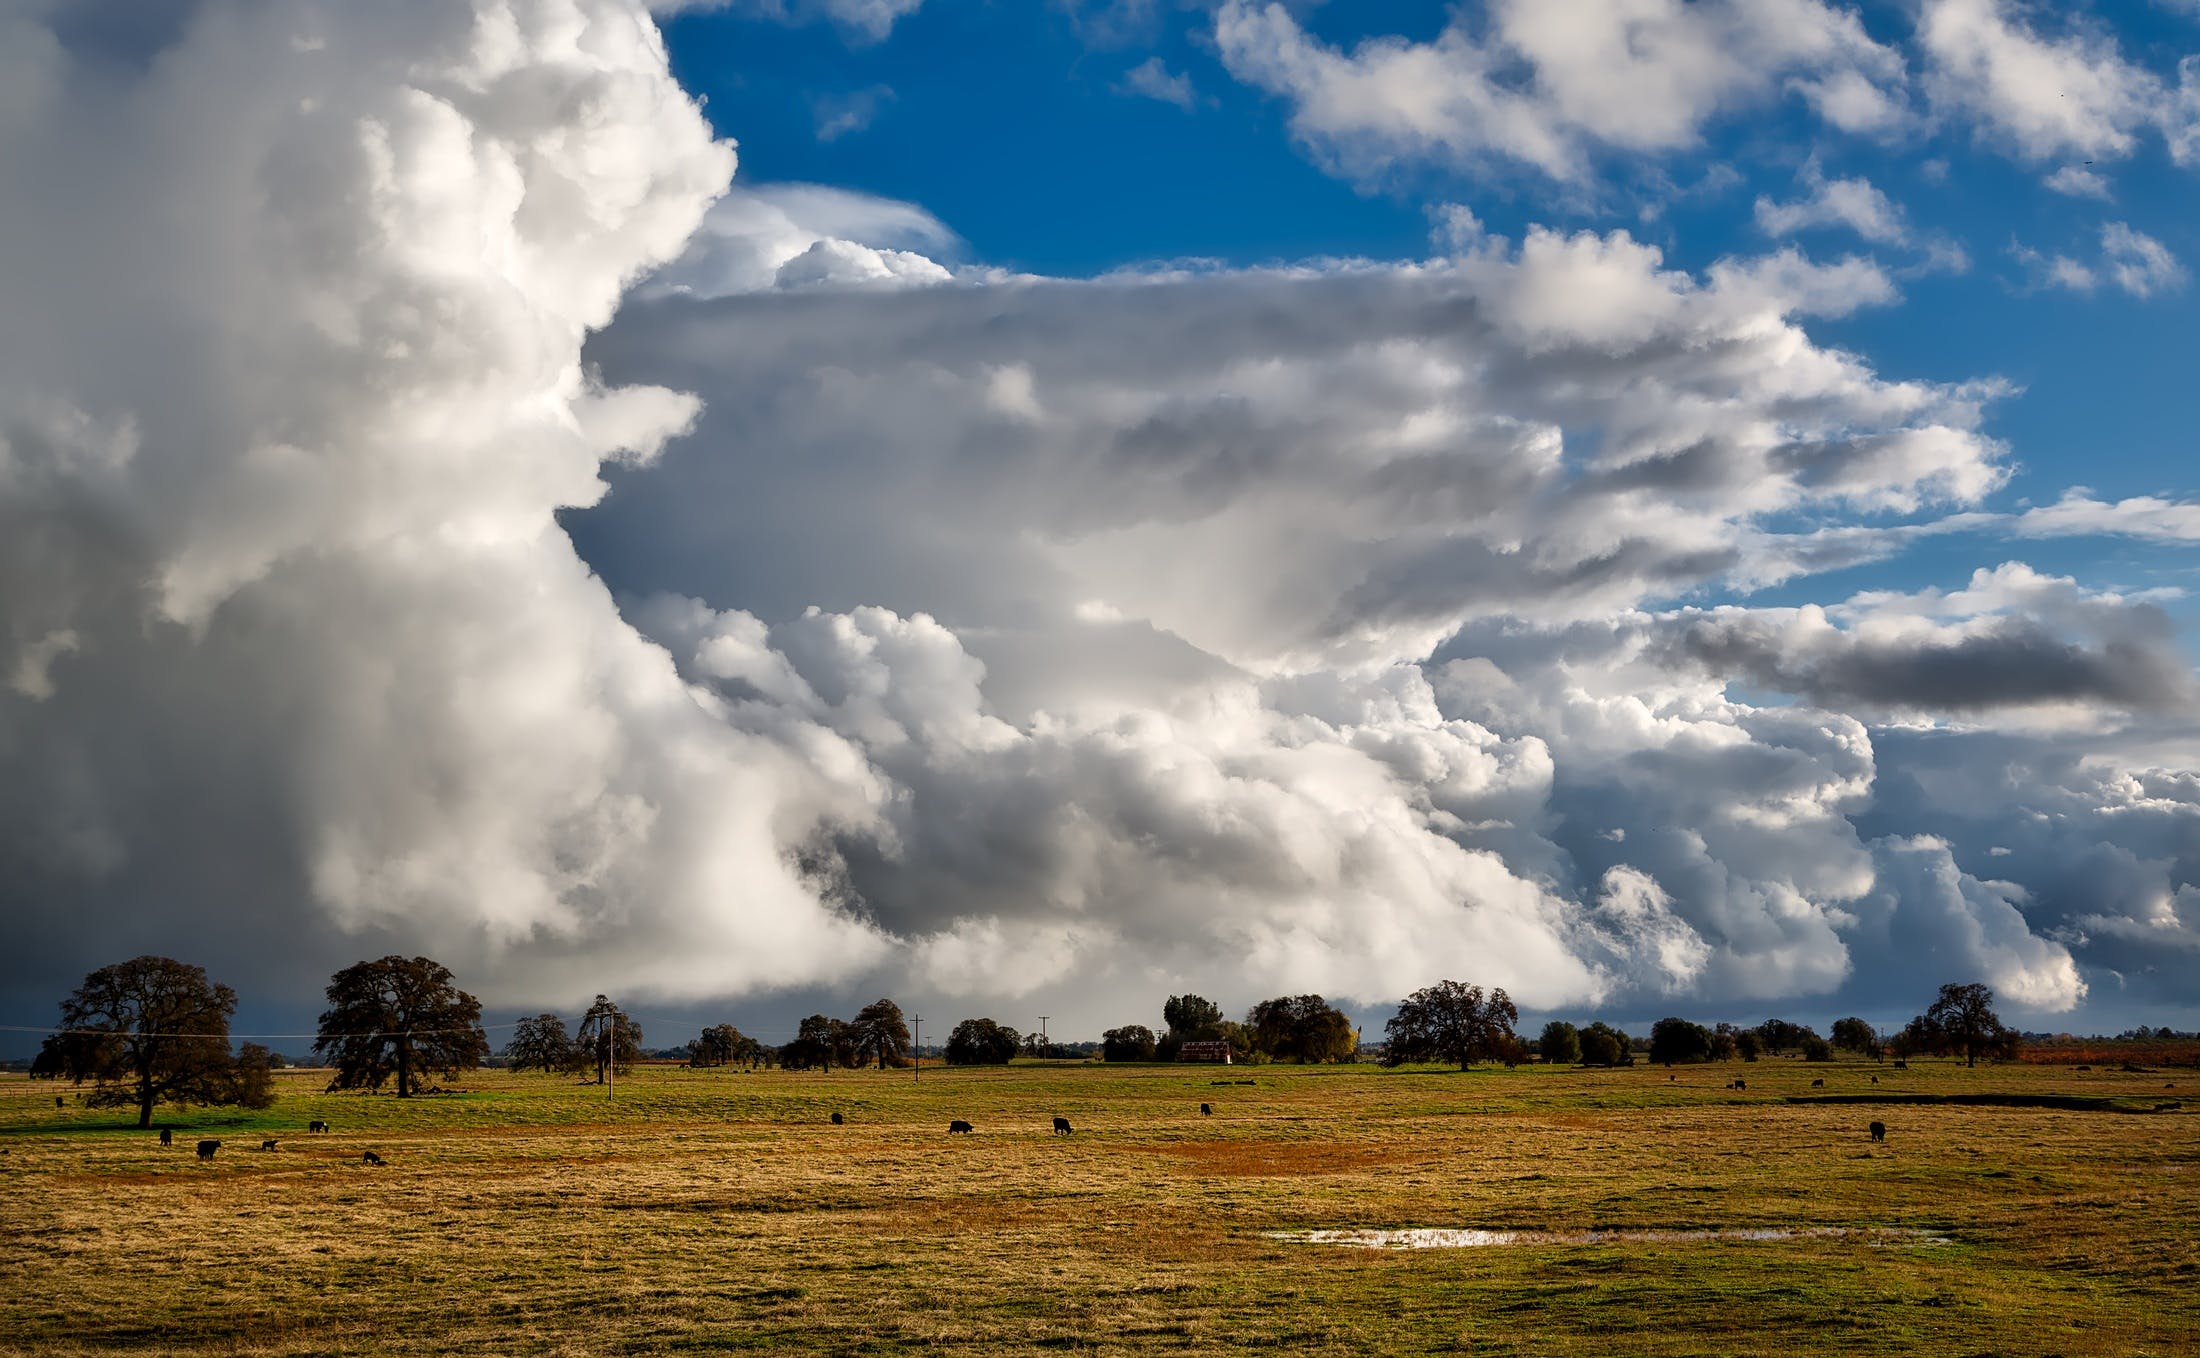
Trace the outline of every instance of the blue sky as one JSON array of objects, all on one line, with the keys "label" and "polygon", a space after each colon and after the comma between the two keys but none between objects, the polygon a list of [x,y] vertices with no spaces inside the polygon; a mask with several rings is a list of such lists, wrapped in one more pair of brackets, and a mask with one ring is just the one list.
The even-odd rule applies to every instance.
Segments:
[{"label": "blue sky", "polygon": [[[1288,102],[1237,79],[1217,51],[1211,6],[1196,4],[934,4],[905,15],[882,38],[815,12],[764,14],[739,6],[671,14],[664,25],[675,71],[723,134],[739,141],[744,177],[834,185],[920,204],[959,235],[961,260],[1071,277],[1197,258],[1240,267],[1334,256],[1416,260],[1431,252],[1432,212],[1463,203],[1493,232],[1517,235],[1530,224],[1633,234],[1688,271],[1790,241],[1817,257],[1879,252],[1900,275],[1900,300],[1812,324],[1815,339],[1859,353],[1885,374],[1949,382],[1998,375],[2017,389],[1992,404],[1985,428],[2012,447],[2014,472],[1994,503],[2046,502],[2079,485],[2106,499],[2189,495],[2198,403],[2189,392],[2200,293],[2180,278],[2142,297],[2109,285],[2079,292],[2045,283],[2017,252],[2088,257],[2105,223],[2126,222],[2182,262],[2200,257],[2200,174],[2174,164],[2162,137],[2138,135],[2128,156],[2023,156],[1977,119],[1937,111],[1923,94],[1916,124],[1887,139],[1827,130],[1793,95],[1769,97],[1740,115],[1707,119],[1695,144],[1654,157],[1606,151],[1586,183],[1561,185],[1512,164],[1405,163],[1370,176],[1326,172],[1292,137]],[[2008,9],[2044,41],[2084,36],[2175,86],[2179,61],[2200,46],[2200,11],[2168,1]],[[1807,163],[1825,179],[1864,179],[1882,191],[1917,240],[1960,248],[1966,265],[1950,269],[1831,221],[1769,234],[1754,205],[1802,199]],[[1486,23],[1475,5],[1382,1],[1297,6],[1307,34],[1344,52],[1371,41],[1433,42],[1450,23]],[[1996,543],[1966,533],[1804,584],[1762,592],[1760,602],[1795,602],[1829,590],[1945,585],[2000,559]],[[2190,546],[2080,537],[2038,545],[2034,564],[2133,589],[2187,584],[2200,559]],[[1898,50],[1914,41],[1911,6],[1875,2],[1852,7],[1870,36]],[[2095,169],[2103,197],[2054,192],[2041,181],[2064,164]],[[1187,98],[1183,105],[1138,91],[1133,73],[1156,60]]]}]

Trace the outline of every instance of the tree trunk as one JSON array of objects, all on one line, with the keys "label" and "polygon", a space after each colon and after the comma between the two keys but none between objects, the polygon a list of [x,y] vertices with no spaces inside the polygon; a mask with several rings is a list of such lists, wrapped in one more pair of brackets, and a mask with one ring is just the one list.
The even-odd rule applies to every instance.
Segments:
[{"label": "tree trunk", "polygon": [[150,1128],[153,1113],[157,1100],[150,1090],[141,1088],[139,1100],[140,1116],[138,1126],[141,1130]]},{"label": "tree trunk", "polygon": [[397,1040],[398,1082],[398,1098],[408,1098],[411,1092],[409,1073],[410,1058],[409,1041],[407,1037],[401,1035]]}]

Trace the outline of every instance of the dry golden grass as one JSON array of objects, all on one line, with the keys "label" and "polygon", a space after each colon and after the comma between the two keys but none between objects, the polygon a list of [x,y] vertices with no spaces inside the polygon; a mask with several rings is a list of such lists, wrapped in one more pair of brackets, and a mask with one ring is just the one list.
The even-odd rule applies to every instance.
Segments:
[{"label": "dry golden grass", "polygon": [[[269,1113],[181,1113],[175,1148],[18,1078],[0,1084],[0,1353],[295,1354],[448,1352],[577,1355],[711,1351],[886,1353],[921,1347],[984,1353],[1063,1348],[1111,1354],[1258,1347],[1288,1352],[1701,1353],[1740,1352],[2182,1353],[2200,1348],[2200,1227],[2193,1220],[2200,1120],[2184,1112],[1788,1102],[1815,1095],[2099,1094],[2136,1109],[2178,1099],[2165,1075],[2023,1067],[1885,1069],[1769,1061],[1745,1068],[1747,1093],[1722,1089],[1734,1070],[1456,1072],[1254,1068],[1217,1087],[1210,1069],[1051,1066],[927,1073],[756,1074],[649,1070],[620,1085],[618,1104],[558,1079],[482,1073],[456,1094],[417,1100],[322,1095],[311,1075],[292,1075]],[[1378,1252],[1276,1241],[1265,1231],[1400,1225],[1544,1230],[1917,1227],[1947,1234],[1950,1244],[1871,1244],[1860,1237]],[[225,1140],[214,1162],[198,1164],[188,1144],[202,1133]],[[1885,1145],[1863,1134],[1875,1116],[1891,1126]],[[1078,1125],[1074,1137],[1049,1134],[1057,1112]],[[945,1135],[958,1115],[978,1134]]]}]

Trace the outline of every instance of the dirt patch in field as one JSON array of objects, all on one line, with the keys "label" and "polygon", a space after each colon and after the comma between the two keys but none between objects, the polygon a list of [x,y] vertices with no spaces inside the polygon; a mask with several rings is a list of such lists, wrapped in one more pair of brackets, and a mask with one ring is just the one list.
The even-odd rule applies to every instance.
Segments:
[{"label": "dirt patch in field", "polygon": [[1199,1172],[1221,1176],[1278,1177],[1347,1173],[1377,1165],[1413,1162],[1426,1157],[1417,1153],[1387,1152],[1330,1143],[1299,1141],[1221,1140],[1176,1142],[1152,1147],[1153,1152],[1184,1161]]}]

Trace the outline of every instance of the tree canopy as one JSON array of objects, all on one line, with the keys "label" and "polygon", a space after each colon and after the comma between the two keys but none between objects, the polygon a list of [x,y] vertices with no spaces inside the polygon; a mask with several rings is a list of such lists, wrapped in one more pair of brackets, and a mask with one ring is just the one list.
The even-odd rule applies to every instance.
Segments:
[{"label": "tree canopy", "polygon": [[231,1052],[228,1025],[237,1003],[233,989],[210,981],[204,969],[159,956],[147,955],[92,971],[60,1007],[59,1028],[39,1054],[42,1066],[77,1083],[96,1082],[88,1101],[95,1106],[136,1106],[141,1128],[150,1126],[154,1107],[161,1102],[204,1105],[241,1103],[254,1107],[268,1106],[266,1048],[258,1048],[258,1078],[245,1078]]},{"label": "tree canopy", "polygon": [[513,1070],[540,1069],[544,1074],[577,1072],[585,1066],[586,1057],[568,1033],[560,1017],[553,1013],[544,1013],[520,1020],[502,1055],[508,1065]]},{"label": "tree canopy", "polygon": [[691,1041],[687,1047],[690,1064],[701,1067],[735,1064],[753,1065],[763,1059],[766,1050],[761,1042],[742,1033],[731,1024],[718,1024],[703,1029],[699,1038]]},{"label": "tree canopy", "polygon": [[1220,1037],[1224,1016],[1219,1006],[1196,994],[1172,996],[1164,1003],[1163,1016],[1169,1035],[1179,1042],[1197,1040],[1213,1040]]},{"label": "tree canopy", "polygon": [[1244,1026],[1253,1050],[1278,1060],[1305,1062],[1348,1062],[1354,1059],[1359,1035],[1347,1016],[1332,1006],[1319,993],[1279,998],[1262,1001],[1249,1010]]},{"label": "tree canopy", "polygon": [[1666,1017],[1653,1024],[1649,1047],[1649,1058],[1653,1063],[1666,1065],[1707,1060],[1711,1057],[1712,1043],[1710,1032],[1701,1025],[1679,1017]]},{"label": "tree canopy", "polygon": [[847,1037],[857,1061],[875,1060],[879,1069],[909,1065],[912,1038],[901,1009],[892,999],[882,998],[862,1008],[847,1026]]},{"label": "tree canopy", "polygon": [[1848,1017],[1836,1021],[1831,1027],[1831,1046],[1878,1059],[1883,1054],[1884,1044],[1873,1026],[1860,1017]]},{"label": "tree canopy", "polygon": [[2018,1035],[2004,1024],[1993,1008],[1994,993],[1982,983],[1949,983],[1941,986],[1937,998],[1924,1014],[1913,1019],[1903,1032],[1909,1046],[1937,1054],[1962,1053],[1968,1066],[1974,1066],[1980,1054],[1999,1059],[2014,1055],[2019,1044]]},{"label": "tree canopy", "polygon": [[1575,1064],[1581,1060],[1580,1034],[1573,1024],[1554,1019],[1546,1024],[1539,1037],[1537,1047],[1544,1062],[1551,1064]]},{"label": "tree canopy", "polygon": [[576,1033],[576,1042],[586,1062],[594,1066],[596,1083],[604,1083],[607,1072],[625,1075],[642,1056],[643,1031],[638,1023],[628,1016],[603,994],[598,994],[580,1021]]},{"label": "tree canopy", "polygon": [[1477,1059],[1502,1058],[1513,1038],[1519,1012],[1503,988],[1493,988],[1486,996],[1481,987],[1447,979],[1415,992],[1401,1003],[1398,1013],[1386,1025],[1385,1065],[1425,1061],[1456,1062],[1463,1071]]},{"label": "tree canopy", "polygon": [[364,1088],[378,1091],[394,1073],[399,1097],[409,1097],[418,1090],[422,1073],[453,1074],[480,1066],[490,1048],[480,1025],[481,1007],[477,998],[458,988],[450,970],[425,956],[407,958],[393,954],[374,961],[361,961],[334,974],[325,993],[330,1007],[321,1015],[314,1050],[335,1068],[330,1090]]},{"label": "tree canopy", "polygon": [[1609,1067],[1631,1065],[1633,1061],[1630,1040],[1626,1033],[1598,1020],[1579,1032],[1583,1064]]},{"label": "tree canopy", "polygon": [[1152,1061],[1156,1055],[1156,1039],[1154,1033],[1144,1026],[1134,1024],[1107,1030],[1103,1033],[1102,1054],[1104,1060],[1110,1062]]},{"label": "tree canopy", "polygon": [[838,1054],[845,1045],[844,1033],[846,1026],[842,1021],[823,1014],[814,1014],[803,1019],[799,1025],[795,1038],[780,1048],[780,1065],[787,1069],[831,1068]]},{"label": "tree canopy", "polygon": [[1019,1050],[1021,1039],[1017,1031],[988,1018],[965,1019],[954,1028],[944,1048],[945,1061],[955,1065],[1005,1064],[1012,1060]]}]

